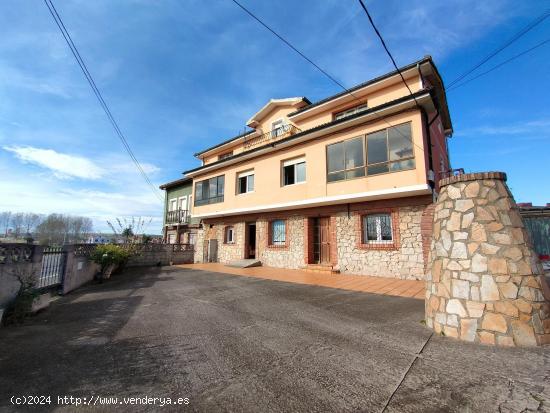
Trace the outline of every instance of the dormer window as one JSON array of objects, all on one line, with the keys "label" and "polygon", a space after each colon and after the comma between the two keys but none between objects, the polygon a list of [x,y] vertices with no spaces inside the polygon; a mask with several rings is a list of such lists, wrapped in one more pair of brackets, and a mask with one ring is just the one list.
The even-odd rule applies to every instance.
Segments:
[{"label": "dormer window", "polygon": [[284,131],[285,124],[283,119],[279,119],[279,120],[272,122],[272,129],[271,134],[273,138],[283,135]]},{"label": "dormer window", "polygon": [[233,155],[233,151],[228,151],[230,152],[223,153],[218,156],[218,160],[222,160],[230,157]]},{"label": "dormer window", "polygon": [[360,112],[364,111],[368,109],[368,105],[366,103],[361,105],[360,105],[346,110],[341,112],[339,112],[334,115],[334,119],[336,120],[348,117]]}]

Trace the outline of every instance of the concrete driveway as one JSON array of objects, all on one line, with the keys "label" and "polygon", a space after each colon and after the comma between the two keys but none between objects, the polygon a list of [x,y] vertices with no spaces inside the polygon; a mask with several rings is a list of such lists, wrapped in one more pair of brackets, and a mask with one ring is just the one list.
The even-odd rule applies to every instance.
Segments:
[{"label": "concrete driveway", "polygon": [[[91,285],[58,300],[46,311],[33,318],[24,326],[0,329],[0,411],[21,411],[10,403],[10,396],[52,395],[51,403],[40,406],[42,411],[74,411],[74,405],[59,406],[57,395],[79,397],[81,403],[103,403],[105,397],[116,397],[117,411],[242,411],[257,412],[280,411],[358,411],[377,412],[462,411],[466,412],[517,411],[545,411],[550,408],[550,355],[548,349],[497,349],[459,343],[447,338],[432,336],[422,324],[424,303],[420,300],[332,289],[171,267],[165,268],[131,270],[101,285]],[[146,396],[161,398],[188,398],[189,404],[164,406],[148,404],[128,405],[124,397],[140,397],[143,404]],[[113,411],[115,406],[96,406],[93,411]]]}]

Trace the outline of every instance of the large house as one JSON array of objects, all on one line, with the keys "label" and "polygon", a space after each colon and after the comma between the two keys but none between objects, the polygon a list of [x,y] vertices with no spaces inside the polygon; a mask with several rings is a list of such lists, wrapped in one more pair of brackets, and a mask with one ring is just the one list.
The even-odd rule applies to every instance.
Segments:
[{"label": "large house", "polygon": [[437,196],[439,179],[450,170],[447,140],[453,131],[442,80],[431,58],[427,57],[394,71],[314,103],[303,97],[272,99],[248,120],[249,131],[197,153],[202,165],[185,173],[193,182],[193,217],[201,220],[202,226],[197,235],[196,262],[215,261],[225,263],[248,258],[259,260],[263,265],[287,268],[308,268],[318,271],[335,271],[401,278],[423,278],[429,245],[431,230],[433,199]]},{"label": "large house", "polygon": [[199,227],[200,220],[192,216],[192,179],[186,177],[161,185],[160,189],[165,190],[165,208],[163,218],[163,241],[170,244],[183,243],[195,244],[196,240],[197,231]]}]

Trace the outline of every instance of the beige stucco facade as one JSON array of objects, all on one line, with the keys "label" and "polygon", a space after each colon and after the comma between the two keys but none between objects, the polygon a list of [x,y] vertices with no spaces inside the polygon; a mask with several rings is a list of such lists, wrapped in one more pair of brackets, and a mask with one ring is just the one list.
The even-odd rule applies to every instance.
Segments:
[{"label": "beige stucco facade", "polygon": [[[247,257],[248,229],[252,222],[255,239],[256,257],[266,265],[295,268],[312,264],[310,246],[314,237],[308,234],[308,226],[320,224],[314,217],[324,217],[325,229],[331,233],[330,262],[333,269],[357,274],[386,275],[402,278],[423,278],[425,259],[420,224],[421,218],[437,194],[439,177],[450,169],[446,141],[452,130],[442,83],[430,57],[402,70],[407,86],[396,72],[358,86],[349,93],[340,94],[313,104],[304,98],[273,99],[247,121],[251,131],[197,154],[203,165],[186,173],[193,178],[194,216],[202,221],[204,230],[198,234],[205,251],[208,240],[218,240],[218,261],[226,262]],[[369,146],[367,135],[400,125],[410,125],[410,145],[414,162],[407,169],[371,175],[367,167]],[[365,176],[331,182],[327,178],[327,146],[361,136],[364,147]],[[400,243],[394,242],[392,248],[372,248],[368,245],[360,245],[362,216],[372,210],[382,209],[396,220],[391,224]],[[197,204],[196,184],[219,176],[224,176],[224,193],[211,203]],[[283,181],[283,166],[294,159],[305,161],[305,181],[286,185]],[[269,234],[270,222],[279,218],[285,220],[287,239],[285,249],[270,248]],[[247,172],[254,173],[254,190],[239,194],[238,177]],[[225,229],[230,224],[238,237],[230,243],[225,242]],[[272,132],[277,120],[288,126],[284,134],[279,135]],[[349,216],[352,209],[363,211],[363,215]],[[201,262],[203,251],[197,253],[197,260]],[[341,117],[343,110],[351,114]]]}]

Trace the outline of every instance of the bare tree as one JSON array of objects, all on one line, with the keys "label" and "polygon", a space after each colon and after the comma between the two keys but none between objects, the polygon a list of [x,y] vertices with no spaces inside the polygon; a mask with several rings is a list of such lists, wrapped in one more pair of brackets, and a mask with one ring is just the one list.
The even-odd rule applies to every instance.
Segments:
[{"label": "bare tree", "polygon": [[117,217],[115,218],[116,222],[114,225],[111,221],[107,221],[108,225],[116,236],[120,238],[123,238],[125,242],[129,242],[138,243],[142,240],[145,230],[152,220],[152,218],[147,219],[140,217],[133,217],[132,215],[131,219],[125,217],[121,219]]},{"label": "bare tree", "polygon": [[24,213],[16,213],[12,215],[11,220],[11,224],[15,238],[19,238],[21,235],[23,231]]},{"label": "bare tree", "polygon": [[8,234],[8,230],[10,225],[12,212],[10,211],[4,211],[0,213],[0,223],[1,227],[3,230],[4,236],[6,236],[6,238]]},{"label": "bare tree", "polygon": [[49,214],[37,227],[36,234],[38,239],[41,244],[60,245],[68,243],[76,243],[81,242],[93,231],[92,220],[86,217],[62,215],[63,214]]},{"label": "bare tree", "polygon": [[34,213],[25,213],[23,219],[23,226],[25,230],[27,235],[31,235],[36,229],[36,228],[40,223],[42,219],[42,216],[38,214]]}]

